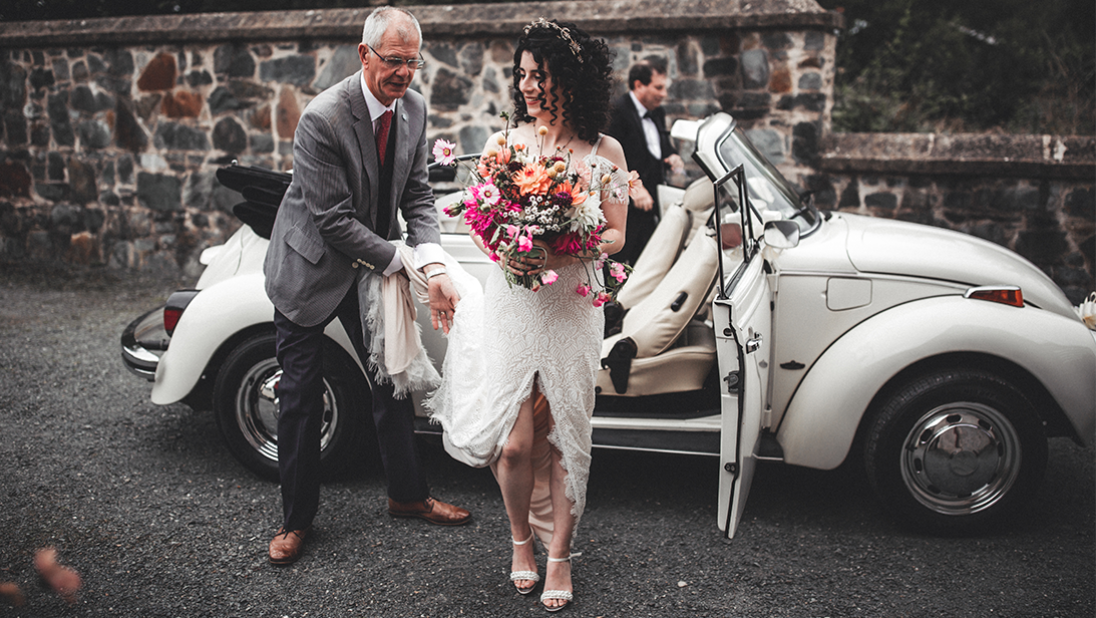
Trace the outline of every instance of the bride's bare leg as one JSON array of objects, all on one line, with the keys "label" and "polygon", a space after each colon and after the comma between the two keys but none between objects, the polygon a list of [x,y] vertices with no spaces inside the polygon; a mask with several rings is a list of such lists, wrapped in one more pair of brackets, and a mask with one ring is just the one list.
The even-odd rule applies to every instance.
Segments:
[{"label": "bride's bare leg", "polygon": [[[533,401],[532,397],[521,404],[517,418],[500,456],[496,463],[492,465],[502,493],[505,507],[509,519],[513,540],[520,542],[530,538],[532,531],[529,524],[530,501],[534,483],[534,476],[531,457],[533,441]],[[513,546],[512,571],[536,571],[533,543]],[[521,590],[532,588],[537,582],[530,580],[516,580],[515,585]]]},{"label": "bride's bare leg", "polygon": [[[549,558],[566,558],[570,556],[574,523],[573,504],[566,496],[566,472],[562,465],[560,452],[552,445],[551,450],[551,493],[554,533],[548,552]],[[554,590],[573,591],[570,562],[556,562],[548,561],[546,570],[545,590]],[[544,604],[549,607],[565,605],[567,601],[556,599],[547,599]]]}]

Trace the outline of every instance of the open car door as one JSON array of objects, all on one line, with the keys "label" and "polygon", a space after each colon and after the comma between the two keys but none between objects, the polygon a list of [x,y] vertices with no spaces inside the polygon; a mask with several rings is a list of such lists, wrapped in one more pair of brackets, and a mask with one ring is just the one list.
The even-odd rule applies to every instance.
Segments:
[{"label": "open car door", "polygon": [[717,292],[712,313],[721,381],[721,435],[718,513],[718,526],[727,538],[732,538],[740,521],[754,472],[767,389],[771,338],[771,296],[758,229],[762,223],[751,205],[751,195],[756,189],[747,190],[749,178],[745,164],[737,162],[733,142],[728,146],[734,127],[733,119],[725,114],[717,114],[696,128],[694,159],[713,182],[716,209],[712,221],[721,253]]},{"label": "open car door", "polygon": [[748,261],[742,263],[732,277],[726,297],[715,301],[713,316],[721,383],[721,437],[718,512],[718,526],[727,538],[733,538],[749,492],[755,467],[766,387],[768,383],[768,353],[771,337],[770,291],[761,252],[757,251]]}]

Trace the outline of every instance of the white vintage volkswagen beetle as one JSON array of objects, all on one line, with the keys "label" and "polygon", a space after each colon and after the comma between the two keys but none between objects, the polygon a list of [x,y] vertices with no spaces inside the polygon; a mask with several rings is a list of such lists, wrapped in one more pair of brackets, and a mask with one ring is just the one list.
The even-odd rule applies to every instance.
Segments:
[{"label": "white vintage volkswagen beetle", "polygon": [[[664,217],[608,319],[593,427],[596,447],[714,456],[720,467],[718,528],[731,538],[742,514],[757,459],[772,460],[819,469],[833,469],[851,456],[862,459],[873,489],[898,518],[917,525],[943,530],[973,530],[1003,519],[1034,497],[1045,469],[1048,436],[1067,436],[1086,445],[1093,445],[1096,416],[1096,339],[1055,284],[1032,264],[1000,246],[963,234],[915,224],[818,210],[803,200],[749,142],[729,114],[719,113],[701,122],[678,122],[673,135],[695,142],[695,160],[708,176],[683,191],[664,188]],[[159,405],[183,401],[199,409],[212,408],[229,449],[246,467],[267,478],[277,478],[277,364],[274,357],[273,307],[263,291],[262,265],[272,213],[288,181],[287,175],[250,168],[225,168],[222,179],[248,199],[236,211],[247,223],[224,244],[202,252],[204,271],[195,289],[173,293],[166,305],[137,318],[121,336],[126,367],[153,381],[152,400]],[[337,321],[327,327],[326,384],[322,455],[325,467],[333,471],[361,453],[355,446],[369,434],[367,384],[345,333]],[[492,265],[458,224],[440,212],[451,195],[438,199],[444,248],[481,280]],[[439,366],[445,340],[429,327],[423,310],[424,341]],[[438,430],[420,418],[423,434]]]}]

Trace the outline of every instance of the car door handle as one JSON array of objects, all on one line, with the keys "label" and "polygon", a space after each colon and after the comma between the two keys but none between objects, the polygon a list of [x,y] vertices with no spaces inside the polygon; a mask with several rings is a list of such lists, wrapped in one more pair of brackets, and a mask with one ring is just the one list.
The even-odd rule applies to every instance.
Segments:
[{"label": "car door handle", "polygon": [[748,340],[745,345],[745,351],[747,354],[752,353],[756,351],[761,347],[762,339],[762,335],[757,335],[757,336]]}]

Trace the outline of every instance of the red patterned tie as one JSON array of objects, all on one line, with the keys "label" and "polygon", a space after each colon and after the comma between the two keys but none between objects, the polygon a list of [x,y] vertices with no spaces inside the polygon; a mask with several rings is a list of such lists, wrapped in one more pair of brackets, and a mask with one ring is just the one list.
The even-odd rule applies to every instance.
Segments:
[{"label": "red patterned tie", "polygon": [[388,140],[388,136],[393,113],[391,110],[386,110],[378,120],[375,133],[378,156],[378,162],[381,167],[386,163],[386,149]]}]

